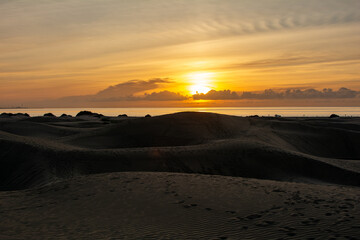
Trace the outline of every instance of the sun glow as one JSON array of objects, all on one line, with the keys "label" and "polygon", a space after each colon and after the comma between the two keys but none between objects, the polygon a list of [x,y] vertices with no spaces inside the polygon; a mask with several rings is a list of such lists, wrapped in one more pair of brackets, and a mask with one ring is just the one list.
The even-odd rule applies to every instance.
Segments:
[{"label": "sun glow", "polygon": [[189,90],[191,93],[192,94],[198,94],[202,93],[205,94],[210,91],[212,87],[211,82],[212,82],[212,78],[214,74],[209,72],[194,72],[196,73],[191,73],[187,76],[191,83],[190,82]]},{"label": "sun glow", "polygon": [[205,94],[211,90],[210,88],[202,85],[192,85],[191,87],[190,85],[190,90],[192,94],[198,94],[196,93],[200,94],[201,93]]}]

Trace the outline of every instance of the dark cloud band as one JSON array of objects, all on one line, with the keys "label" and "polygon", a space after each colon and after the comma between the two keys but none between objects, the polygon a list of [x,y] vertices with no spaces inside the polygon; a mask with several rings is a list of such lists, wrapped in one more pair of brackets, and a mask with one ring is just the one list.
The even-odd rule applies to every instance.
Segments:
[{"label": "dark cloud band", "polygon": [[303,90],[299,89],[288,89],[281,91],[276,91],[272,89],[267,89],[262,92],[248,92],[238,93],[233,91],[227,90],[220,91],[212,90],[205,94],[197,94],[193,95],[193,100],[229,100],[252,99],[315,99],[322,99],[345,98],[356,98],[360,97],[360,91],[356,91],[343,87],[337,90],[333,90],[329,88],[326,88],[321,91],[314,89],[307,89]]}]

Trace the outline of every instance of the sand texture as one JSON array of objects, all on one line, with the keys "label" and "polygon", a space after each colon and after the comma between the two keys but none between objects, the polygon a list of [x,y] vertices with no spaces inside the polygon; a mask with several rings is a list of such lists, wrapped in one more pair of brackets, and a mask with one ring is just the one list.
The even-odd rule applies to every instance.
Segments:
[{"label": "sand texture", "polygon": [[147,118],[73,117],[0,117],[0,239],[358,239],[360,234],[360,118],[260,118],[238,117],[208,113],[187,112]]}]

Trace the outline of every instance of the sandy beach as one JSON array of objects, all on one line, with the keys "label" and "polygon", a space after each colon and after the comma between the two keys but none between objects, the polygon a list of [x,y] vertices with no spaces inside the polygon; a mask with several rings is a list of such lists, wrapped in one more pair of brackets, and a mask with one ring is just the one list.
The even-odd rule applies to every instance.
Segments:
[{"label": "sandy beach", "polygon": [[155,117],[116,117],[94,116],[32,117],[17,115],[0,117],[0,239],[358,239],[360,235],[360,131],[360,118],[303,118],[239,117],[210,113],[183,112]]}]

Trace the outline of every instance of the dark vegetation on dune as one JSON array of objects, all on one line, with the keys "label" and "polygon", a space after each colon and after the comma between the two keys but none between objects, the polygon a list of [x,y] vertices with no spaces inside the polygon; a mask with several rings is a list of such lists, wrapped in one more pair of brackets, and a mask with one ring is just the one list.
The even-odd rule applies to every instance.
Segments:
[{"label": "dark vegetation on dune", "polygon": [[56,117],[54,114],[50,113],[46,113],[42,116],[47,117]]},{"label": "dark vegetation on dune", "polygon": [[103,116],[102,114],[94,113],[90,111],[83,111],[79,112],[76,116],[77,117],[84,116],[99,117],[103,117]]},{"label": "dark vegetation on dune", "polygon": [[15,116],[16,118],[16,116],[25,117],[30,117],[29,114],[25,113],[14,113],[16,114],[12,113],[1,113],[0,116],[0,118],[7,118]]},{"label": "dark vegetation on dune", "polygon": [[[360,185],[360,177],[358,161],[360,157],[360,120],[356,118],[282,118],[238,117],[208,113],[186,112],[155,117],[137,118],[116,117],[96,120],[84,120],[76,118],[63,118],[35,117],[23,119],[0,120],[0,190],[20,189],[45,184],[60,179],[85,174],[122,171],[158,171],[214,174],[291,181],[315,180],[340,184]],[[83,113],[79,115],[94,116],[90,113]]]}]

